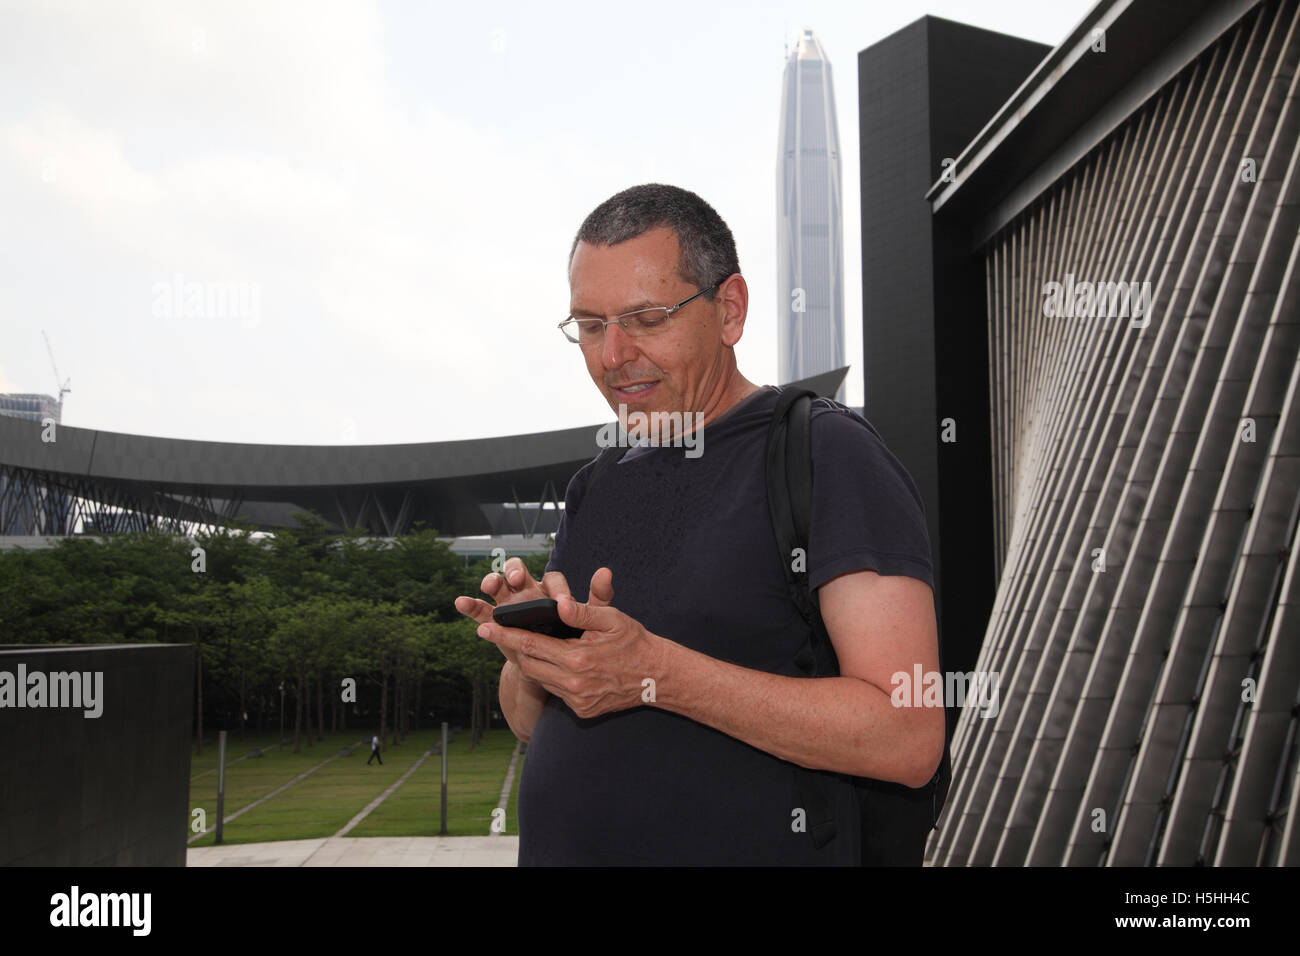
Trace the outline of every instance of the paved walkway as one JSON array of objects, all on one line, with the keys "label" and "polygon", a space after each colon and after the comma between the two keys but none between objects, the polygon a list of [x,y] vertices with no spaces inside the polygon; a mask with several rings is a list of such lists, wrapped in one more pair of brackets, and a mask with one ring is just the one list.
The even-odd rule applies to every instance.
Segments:
[{"label": "paved walkway", "polygon": [[464,836],[460,837],[391,837],[358,838],[338,837],[201,847],[187,850],[187,866],[309,866],[362,867],[429,866],[512,867],[517,865],[518,836]]}]

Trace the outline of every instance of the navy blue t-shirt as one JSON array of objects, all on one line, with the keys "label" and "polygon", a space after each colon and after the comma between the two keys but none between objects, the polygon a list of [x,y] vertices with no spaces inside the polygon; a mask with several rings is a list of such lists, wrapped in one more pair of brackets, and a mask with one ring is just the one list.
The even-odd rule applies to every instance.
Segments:
[{"label": "navy blue t-shirt", "polygon": [[[700,450],[667,446],[632,448],[587,491],[588,463],[569,481],[564,512],[547,569],[563,572],[576,600],[587,601],[591,576],[603,565],[613,570],[614,606],[662,637],[739,666],[796,677],[804,676],[793,662],[809,633],[790,597],[767,506],[764,455],[767,431],[779,392],[766,386],[703,427]],[[854,863],[860,836],[856,795],[845,777],[821,772],[839,834],[819,850],[810,832],[798,832],[795,775],[811,773],[713,728],[649,704],[590,719],[579,718],[560,698],[549,696],[528,745],[519,792],[520,865],[785,865]],[[818,398],[812,405],[814,484],[807,567],[814,589],[841,574],[866,569],[915,577],[934,585],[922,502],[912,479],[867,422],[840,403]]]}]

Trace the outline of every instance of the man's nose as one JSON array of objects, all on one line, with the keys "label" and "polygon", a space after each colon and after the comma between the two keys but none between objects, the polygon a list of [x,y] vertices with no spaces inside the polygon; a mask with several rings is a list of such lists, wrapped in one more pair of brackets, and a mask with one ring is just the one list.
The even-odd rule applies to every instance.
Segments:
[{"label": "man's nose", "polygon": [[604,329],[602,347],[602,362],[607,368],[614,369],[627,362],[632,356],[635,351],[635,343],[618,321],[608,322]]}]

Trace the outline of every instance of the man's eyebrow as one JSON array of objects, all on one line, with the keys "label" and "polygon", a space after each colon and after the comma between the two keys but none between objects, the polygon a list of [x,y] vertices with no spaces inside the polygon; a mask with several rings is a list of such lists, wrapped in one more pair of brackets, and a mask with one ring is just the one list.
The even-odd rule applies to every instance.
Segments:
[{"label": "man's eyebrow", "polygon": [[[661,308],[663,304],[650,300],[641,300],[623,308],[618,312],[613,314],[621,315],[647,308]],[[571,310],[570,314],[576,317],[580,316],[603,317],[600,313],[580,307]]]}]

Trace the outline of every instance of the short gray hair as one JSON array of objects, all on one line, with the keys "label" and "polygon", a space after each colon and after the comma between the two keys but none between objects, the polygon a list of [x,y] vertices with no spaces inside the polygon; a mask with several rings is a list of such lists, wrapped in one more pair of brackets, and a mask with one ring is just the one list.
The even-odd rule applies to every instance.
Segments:
[{"label": "short gray hair", "polygon": [[704,289],[740,271],[733,235],[727,225],[713,208],[697,194],[675,186],[659,184],[644,184],[627,189],[607,199],[588,215],[578,230],[569,255],[570,266],[579,242],[610,246],[639,236],[654,228],[665,226],[671,228],[676,235],[680,250],[677,270],[683,280]]}]

